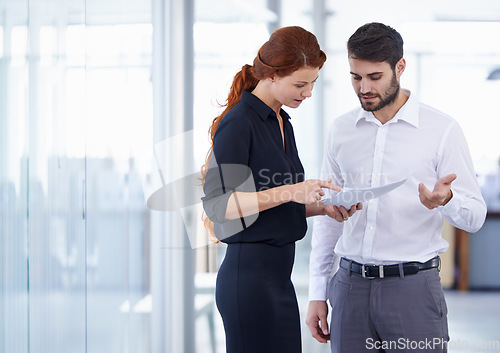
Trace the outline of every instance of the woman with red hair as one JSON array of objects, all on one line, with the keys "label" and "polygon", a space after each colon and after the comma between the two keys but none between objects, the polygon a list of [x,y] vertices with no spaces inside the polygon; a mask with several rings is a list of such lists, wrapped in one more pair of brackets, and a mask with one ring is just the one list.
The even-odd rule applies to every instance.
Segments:
[{"label": "woman with red hair", "polygon": [[304,180],[304,170],[299,158],[290,117],[281,107],[297,108],[311,93],[326,58],[314,35],[300,27],[294,26],[276,30],[258,52],[252,65],[244,65],[234,78],[224,111],[213,122],[210,128],[212,143],[203,171],[204,193],[203,204],[207,217],[205,223],[212,236],[228,245],[224,260],[218,272],[216,288],[216,303],[223,320],[226,337],[227,353],[301,353],[301,339],[299,313],[294,287],[290,279],[295,253],[295,242],[303,238],[307,229],[306,217],[326,214],[340,222],[347,220],[356,210],[356,205],[349,210],[321,204],[323,188],[340,191],[339,187],[323,180]]}]

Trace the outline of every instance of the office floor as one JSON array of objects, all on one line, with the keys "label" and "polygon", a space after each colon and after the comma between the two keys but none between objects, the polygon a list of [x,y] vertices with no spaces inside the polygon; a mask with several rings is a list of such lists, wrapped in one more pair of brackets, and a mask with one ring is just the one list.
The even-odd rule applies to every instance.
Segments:
[{"label": "office floor", "polygon": [[450,337],[449,348],[450,353],[457,352],[465,352],[469,353],[482,352],[500,352],[500,292],[467,292],[445,291],[449,312],[448,316]]},{"label": "office floor", "polygon": [[[449,353],[473,353],[500,352],[500,292],[462,292],[450,290],[445,290],[448,308],[448,320],[450,337],[449,348]],[[306,293],[298,291],[298,297],[301,311],[303,346],[303,353],[330,353],[329,345],[321,344],[312,339],[304,322],[307,309],[307,298]],[[197,321],[197,352],[209,353],[210,343],[208,321],[200,317]],[[217,353],[225,353],[223,328],[220,317],[216,311],[214,316],[215,324]]]}]

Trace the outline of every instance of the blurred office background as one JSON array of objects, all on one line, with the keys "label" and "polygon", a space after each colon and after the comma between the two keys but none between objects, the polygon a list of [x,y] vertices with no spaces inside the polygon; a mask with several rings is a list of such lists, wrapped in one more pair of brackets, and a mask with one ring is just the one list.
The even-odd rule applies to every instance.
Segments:
[{"label": "blurred office background", "polygon": [[[319,176],[325,131],[335,117],[359,104],[351,88],[344,43],[357,27],[367,22],[379,21],[396,27],[405,39],[407,66],[402,83],[425,102],[454,116],[465,130],[489,212],[483,229],[470,237],[445,224],[442,232],[452,245],[444,257],[442,278],[449,304],[450,336],[455,343],[450,352],[499,351],[500,275],[497,259],[500,246],[500,117],[497,106],[500,83],[500,2],[496,0],[379,1],[285,0],[0,0],[0,352],[5,353],[102,353],[224,352],[224,336],[213,295],[216,272],[224,253],[225,245],[206,243],[207,235],[200,222],[200,202],[176,202],[154,211],[145,204],[161,177],[174,181],[200,169],[208,147],[207,128],[225,100],[233,75],[244,63],[251,63],[259,47],[276,27],[298,24],[314,32],[329,57],[311,98],[300,109],[290,111],[301,157],[310,179]],[[311,340],[306,326],[308,257],[310,249],[310,233],[299,243],[293,277],[301,309],[304,353],[329,352],[329,348]],[[164,195],[174,198],[177,190],[170,189]],[[196,195],[182,198],[196,201]]]}]

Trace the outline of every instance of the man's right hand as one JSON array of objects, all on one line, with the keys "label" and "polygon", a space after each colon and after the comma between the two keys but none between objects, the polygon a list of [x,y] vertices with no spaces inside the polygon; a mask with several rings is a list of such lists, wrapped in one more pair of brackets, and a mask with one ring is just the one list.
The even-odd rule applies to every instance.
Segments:
[{"label": "man's right hand", "polygon": [[330,337],[327,320],[328,311],[328,307],[326,301],[310,301],[307,314],[306,323],[313,337],[318,341],[322,343],[327,343]]}]

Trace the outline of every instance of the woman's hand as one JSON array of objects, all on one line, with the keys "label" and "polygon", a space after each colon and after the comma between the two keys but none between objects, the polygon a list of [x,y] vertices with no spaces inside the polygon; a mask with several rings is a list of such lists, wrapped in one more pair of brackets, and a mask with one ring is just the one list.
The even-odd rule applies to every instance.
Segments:
[{"label": "woman's hand", "polygon": [[337,191],[341,191],[341,188],[331,183],[331,180],[324,181],[320,180],[309,180],[295,184],[288,184],[254,193],[250,192],[236,192],[232,194],[228,200],[226,208],[225,218],[230,220],[255,214],[280,205],[284,203],[292,201],[306,205],[306,216],[318,215],[327,213],[323,209],[324,205],[320,200],[325,194],[324,189],[328,189]]},{"label": "woman's hand", "polygon": [[325,194],[324,189],[328,189],[336,191],[342,191],[341,187],[338,186],[331,183],[331,179],[326,181],[322,180],[311,179],[306,181],[291,185],[289,189],[290,195],[290,200],[295,202],[307,205],[311,205],[319,202]]}]

